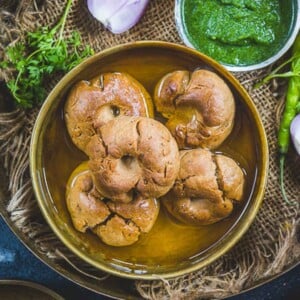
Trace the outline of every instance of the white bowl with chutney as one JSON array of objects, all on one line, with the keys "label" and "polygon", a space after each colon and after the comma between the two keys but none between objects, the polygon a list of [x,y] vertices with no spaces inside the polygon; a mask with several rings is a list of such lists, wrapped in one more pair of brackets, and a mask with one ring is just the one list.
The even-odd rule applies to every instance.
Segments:
[{"label": "white bowl with chutney", "polygon": [[292,45],[298,33],[300,26],[300,0],[274,0],[252,1],[214,0],[176,0],[175,11],[175,17],[177,29],[182,40],[187,46],[194,48],[218,61],[226,68],[231,71],[249,71],[265,67],[273,63],[286,53]]}]

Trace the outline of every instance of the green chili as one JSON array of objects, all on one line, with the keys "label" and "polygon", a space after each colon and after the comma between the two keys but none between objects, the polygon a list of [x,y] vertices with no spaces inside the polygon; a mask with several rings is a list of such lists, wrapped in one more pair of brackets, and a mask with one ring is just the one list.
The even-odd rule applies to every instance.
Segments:
[{"label": "green chili", "polygon": [[[300,35],[299,33],[293,45],[292,52],[292,56],[271,72],[270,74],[254,85],[254,88],[257,88],[275,78],[289,78],[287,90],[286,95],[286,99],[285,106],[281,120],[278,133],[279,162],[280,174],[280,186],[282,194],[284,199],[287,203],[292,204],[288,199],[285,189],[284,184],[284,167],[286,155],[288,151],[290,143],[290,126],[292,121],[298,112],[300,114]],[[284,73],[279,73],[286,65],[291,64],[290,70]]]},{"label": "green chili", "polygon": [[280,185],[283,197],[286,202],[290,203],[286,194],[284,186],[284,170],[285,158],[289,148],[290,142],[290,125],[294,117],[296,116],[300,101],[300,38],[299,34],[293,46],[292,52],[294,58],[292,61],[291,68],[291,72],[293,75],[289,78],[288,87],[287,89],[285,106],[280,125],[278,133],[279,160],[280,170]]}]

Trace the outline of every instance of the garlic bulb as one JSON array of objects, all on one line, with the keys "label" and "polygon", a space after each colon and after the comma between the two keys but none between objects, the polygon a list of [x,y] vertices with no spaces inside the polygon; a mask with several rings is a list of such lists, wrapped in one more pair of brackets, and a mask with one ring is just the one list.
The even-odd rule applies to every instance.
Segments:
[{"label": "garlic bulb", "polygon": [[89,10],[92,15],[104,25],[107,29],[116,34],[122,33],[130,29],[139,21],[143,14],[149,1],[150,0],[87,0],[87,5]]}]

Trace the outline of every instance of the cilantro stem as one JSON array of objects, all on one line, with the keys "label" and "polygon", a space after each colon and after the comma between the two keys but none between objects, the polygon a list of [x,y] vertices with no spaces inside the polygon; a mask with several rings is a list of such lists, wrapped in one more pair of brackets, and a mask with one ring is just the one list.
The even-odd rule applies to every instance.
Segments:
[{"label": "cilantro stem", "polygon": [[13,93],[13,95],[18,102],[21,103],[22,101],[22,99],[18,96],[17,91],[18,83],[21,76],[23,72],[23,70],[20,70],[18,73],[18,74],[14,83],[14,87],[15,87],[12,93]]},{"label": "cilantro stem", "polygon": [[17,86],[19,81],[19,79],[21,76],[23,72],[21,69],[18,73],[18,74],[15,81],[15,86]]},{"label": "cilantro stem", "polygon": [[63,34],[65,25],[67,18],[67,16],[71,7],[73,0],[68,0],[63,14],[61,18],[56,25],[56,26],[53,27],[52,32],[56,32],[59,28],[59,36],[58,41],[60,42],[63,38]]},{"label": "cilantro stem", "polygon": [[50,50],[53,48],[48,47],[50,48],[44,48],[38,49],[35,51],[31,53],[31,54],[26,57],[26,61],[28,61],[37,54],[41,52]]},{"label": "cilantro stem", "polygon": [[[71,7],[73,0],[68,0],[63,14],[62,16],[56,25],[52,28],[51,33],[54,34],[59,28],[59,36],[58,40],[56,44],[58,45],[63,39],[63,35],[65,24],[66,24],[67,16]],[[30,54],[26,59],[26,61],[28,61],[37,54],[44,51],[51,50],[50,46],[49,48],[46,48],[38,49]]]}]

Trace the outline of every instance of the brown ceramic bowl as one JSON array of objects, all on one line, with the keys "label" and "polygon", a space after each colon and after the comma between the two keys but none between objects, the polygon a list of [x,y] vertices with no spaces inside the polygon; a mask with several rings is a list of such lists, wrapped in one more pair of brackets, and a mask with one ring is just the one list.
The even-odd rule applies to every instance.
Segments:
[{"label": "brown ceramic bowl", "polygon": [[[99,269],[114,275],[135,279],[171,278],[199,269],[211,263],[232,248],[247,230],[254,219],[262,202],[267,179],[268,159],[268,149],[266,135],[258,111],[248,94],[236,79],[218,63],[206,56],[190,48],[165,42],[147,41],[121,45],[101,52],[86,60],[67,74],[56,86],[49,95],[40,111],[33,131],[30,155],[30,165],[34,191],[42,213],[52,229],[62,242],[81,259]],[[229,218],[210,226],[195,227],[178,224],[169,218],[162,208],[158,219],[151,231],[140,238],[138,242],[130,246],[122,247],[113,247],[103,244],[99,238],[91,233],[81,233],[75,230],[66,207],[65,192],[68,177],[80,162],[88,159],[72,143],[67,133],[63,118],[63,109],[67,94],[74,83],[83,79],[89,79],[103,72],[112,71],[127,72],[141,82],[152,96],[157,81],[165,74],[176,69],[193,70],[200,67],[208,68],[220,75],[229,85],[235,97],[237,110],[233,132],[217,150],[237,159],[247,174],[245,196],[242,204],[238,206]]]}]

